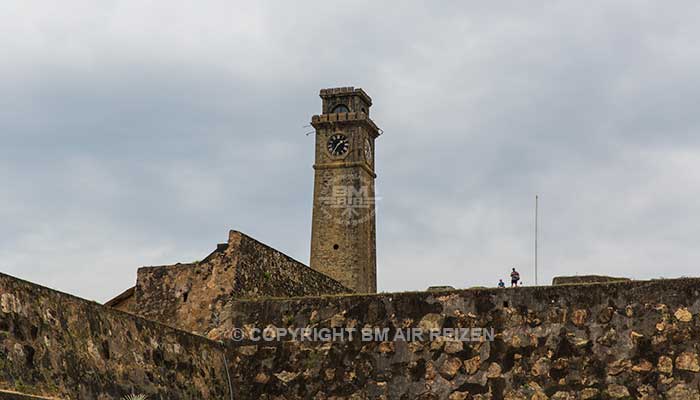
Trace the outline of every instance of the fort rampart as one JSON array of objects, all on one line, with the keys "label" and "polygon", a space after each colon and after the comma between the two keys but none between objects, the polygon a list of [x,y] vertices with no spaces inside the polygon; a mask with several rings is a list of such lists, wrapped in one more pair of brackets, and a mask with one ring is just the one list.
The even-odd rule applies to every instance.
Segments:
[{"label": "fort rampart", "polygon": [[221,325],[220,334],[231,337],[243,333],[247,338],[255,328],[318,328],[341,329],[386,328],[393,332],[408,328],[434,329],[449,332],[451,328],[494,328],[494,341],[460,341],[442,337],[436,340],[397,341],[389,340],[324,342],[320,341],[241,341],[231,362],[235,365],[234,387],[253,398],[319,399],[332,398],[442,399],[643,399],[666,398],[687,400],[699,398],[700,362],[698,355],[700,344],[700,279],[676,279],[563,286],[343,296],[261,301],[239,301],[228,305],[228,320]]},{"label": "fort rampart", "polygon": [[[700,279],[681,279],[506,289],[487,289],[366,295],[349,295],[232,301],[223,307],[215,339],[225,340],[226,352],[220,343],[0,274],[0,389],[63,399],[118,399],[127,393],[146,393],[150,399],[229,399],[225,353],[235,399],[585,399],[699,399],[700,374]],[[390,334],[408,328],[446,331],[464,328],[493,328],[494,340],[461,341],[442,336],[432,340],[349,340],[333,342],[304,340],[234,341],[238,331],[246,336],[256,328],[320,328],[339,329],[388,328]]]},{"label": "fort rampart", "polygon": [[[228,399],[228,388],[222,346],[209,340],[94,303],[0,274],[0,389],[68,400],[97,400],[118,399],[127,394],[147,394],[151,400],[207,399]],[[5,393],[0,398],[25,398]]]}]

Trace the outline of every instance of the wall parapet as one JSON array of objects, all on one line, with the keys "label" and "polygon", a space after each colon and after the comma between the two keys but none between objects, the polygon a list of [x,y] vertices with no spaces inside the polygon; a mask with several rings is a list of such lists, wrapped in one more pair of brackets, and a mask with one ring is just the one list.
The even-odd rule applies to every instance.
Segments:
[{"label": "wall parapet", "polygon": [[228,310],[229,320],[222,324],[222,334],[235,333],[250,337],[251,328],[319,329],[388,328],[391,333],[406,328],[494,328],[494,340],[462,341],[448,335],[432,340],[403,341],[387,339],[364,341],[240,341],[235,349],[234,387],[254,397],[284,395],[289,399],[344,397],[401,399],[408,398],[453,399],[523,399],[668,398],[677,399],[698,398],[700,381],[700,278],[678,279],[505,289],[452,290],[439,292],[393,293],[234,302]]},{"label": "wall parapet", "polygon": [[62,400],[60,399],[47,397],[30,395],[12,391],[0,390],[0,400]]},{"label": "wall parapet", "polygon": [[35,395],[72,399],[93,399],[102,400],[119,399],[126,394],[139,393],[148,395],[150,400],[222,399],[228,396],[223,350],[221,346],[204,338],[137,317],[133,315],[21,280],[0,273],[0,389]]}]

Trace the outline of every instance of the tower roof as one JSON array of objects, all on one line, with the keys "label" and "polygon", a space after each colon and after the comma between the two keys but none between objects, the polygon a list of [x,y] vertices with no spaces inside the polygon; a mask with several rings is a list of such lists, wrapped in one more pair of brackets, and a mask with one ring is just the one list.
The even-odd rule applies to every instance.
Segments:
[{"label": "tower roof", "polygon": [[354,95],[361,97],[368,105],[372,105],[372,101],[370,96],[361,88],[347,87],[339,87],[335,88],[331,88],[321,89],[319,95],[323,99],[335,97]]}]

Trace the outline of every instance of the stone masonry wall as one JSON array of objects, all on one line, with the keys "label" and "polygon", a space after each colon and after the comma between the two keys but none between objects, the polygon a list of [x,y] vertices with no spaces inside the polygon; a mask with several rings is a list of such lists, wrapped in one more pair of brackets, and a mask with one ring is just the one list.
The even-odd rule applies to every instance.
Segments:
[{"label": "stone masonry wall", "polygon": [[552,281],[552,285],[578,284],[599,283],[603,283],[621,281],[629,281],[632,279],[621,277],[617,277],[594,275],[584,275],[580,276],[562,276],[554,277]]},{"label": "stone masonry wall", "polygon": [[133,312],[146,318],[188,331],[204,335],[219,326],[222,308],[233,299],[250,298],[303,296],[351,292],[338,282],[237,231],[230,231],[228,242],[201,262],[158,267],[147,267],[139,269],[135,295],[135,302],[131,305]]},{"label": "stone masonry wall", "polygon": [[479,327],[494,328],[495,341],[463,342],[442,338],[431,341],[348,341],[335,343],[299,341],[275,342],[235,342],[231,363],[235,390],[241,399],[559,399],[698,399],[700,380],[700,278],[567,286],[343,296],[257,301],[241,301],[230,304],[219,334],[230,338],[253,333],[253,328],[298,327],[352,328],[372,327],[397,329],[409,327],[434,328]]},{"label": "stone masonry wall", "polygon": [[[81,299],[0,274],[0,389],[55,398],[75,400],[98,400],[121,399],[123,395],[135,393],[147,394],[150,400],[219,399],[229,398],[222,347],[214,342]],[[0,397],[23,398],[3,393]]]},{"label": "stone masonry wall", "polygon": [[55,398],[51,398],[39,396],[29,395],[17,392],[11,391],[0,390],[0,399],[3,400],[56,400]]}]

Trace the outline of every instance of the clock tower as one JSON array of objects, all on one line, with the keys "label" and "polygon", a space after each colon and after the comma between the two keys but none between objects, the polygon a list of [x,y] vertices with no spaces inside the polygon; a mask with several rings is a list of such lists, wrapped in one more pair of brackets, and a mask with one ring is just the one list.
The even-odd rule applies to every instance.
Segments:
[{"label": "clock tower", "polygon": [[381,131],[369,117],[372,100],[362,89],[350,87],[321,89],[322,115],[313,115],[311,123],[315,130],[315,169],[310,267],[331,277],[358,293],[376,293],[376,244],[374,144]]}]

